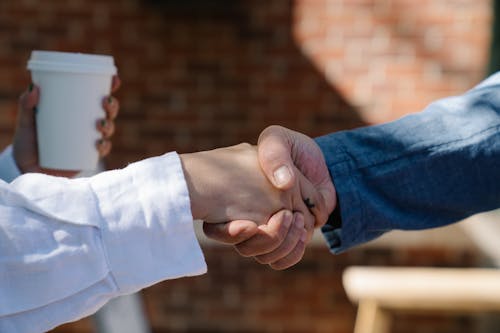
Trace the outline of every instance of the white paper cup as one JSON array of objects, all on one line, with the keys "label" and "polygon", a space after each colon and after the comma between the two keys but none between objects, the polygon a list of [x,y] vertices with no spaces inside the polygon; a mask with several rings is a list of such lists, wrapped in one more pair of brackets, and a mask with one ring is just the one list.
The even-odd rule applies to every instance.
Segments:
[{"label": "white paper cup", "polygon": [[102,137],[95,127],[98,119],[105,117],[102,102],[105,97],[110,94],[112,78],[117,72],[114,62],[113,57],[109,56],[45,51],[33,51],[27,67],[31,72],[32,80],[40,89],[40,97],[37,109],[36,118],[39,160],[40,166],[46,168],[62,170],[95,170],[99,158],[95,143]]}]

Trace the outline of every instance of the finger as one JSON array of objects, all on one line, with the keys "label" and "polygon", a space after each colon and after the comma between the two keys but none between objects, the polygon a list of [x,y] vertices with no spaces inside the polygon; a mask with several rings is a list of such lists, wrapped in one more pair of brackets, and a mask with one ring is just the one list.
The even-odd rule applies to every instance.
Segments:
[{"label": "finger", "polygon": [[320,219],[320,223],[315,226],[319,227],[323,226],[327,221],[329,216],[334,210],[337,204],[337,194],[335,188],[331,179],[327,179],[318,185],[318,191],[320,195],[318,203],[319,205],[318,209],[320,214],[319,221]]},{"label": "finger", "polygon": [[299,241],[293,250],[285,257],[275,262],[270,264],[270,267],[276,270],[283,270],[292,266],[299,262],[302,258],[305,252],[307,235],[305,230],[304,230],[301,237]]},{"label": "finger", "polygon": [[103,99],[102,104],[103,107],[106,113],[106,117],[110,120],[114,120],[117,116],[119,112],[120,105],[118,100],[112,96],[108,96]]},{"label": "finger", "polygon": [[105,119],[102,119],[97,122],[97,129],[102,133],[103,137],[104,138],[108,139],[109,138],[114,134],[115,130],[115,125],[113,121]]},{"label": "finger", "polygon": [[267,224],[259,225],[257,233],[252,237],[245,241],[235,245],[237,252],[244,257],[248,257],[262,255],[270,252],[278,248],[282,243],[291,227],[293,215],[290,211],[282,210],[271,217]]},{"label": "finger", "polygon": [[304,221],[304,228],[303,228],[306,232],[307,236],[306,241],[309,242],[312,238],[314,233],[315,225],[315,217],[308,211],[306,206],[304,205],[303,207],[299,206],[299,210],[298,211],[303,213]]},{"label": "finger", "polygon": [[39,89],[35,84],[31,83],[28,88],[20,97],[20,105],[23,109],[27,109],[31,110],[35,107],[38,102],[39,96]]},{"label": "finger", "polygon": [[287,256],[296,246],[304,232],[304,219],[302,213],[293,213],[293,219],[292,226],[286,236],[285,239],[279,247],[275,250],[269,253],[261,255],[255,257],[255,260],[262,264],[269,264],[277,261]]},{"label": "finger", "polygon": [[106,156],[110,153],[112,148],[112,144],[109,140],[101,139],[97,141],[96,145],[99,155],[101,158]]},{"label": "finger", "polygon": [[214,240],[225,244],[229,244],[233,245],[245,241],[256,234],[258,231],[257,224],[251,221],[240,220],[224,223],[218,223],[216,224],[203,222],[203,231],[207,237]]},{"label": "finger", "polygon": [[34,127],[34,118],[35,108],[39,100],[39,89],[35,84],[30,84],[29,88],[21,95],[19,99],[20,113],[18,118],[22,126],[26,126],[33,125]]},{"label": "finger", "polygon": [[112,79],[111,92],[114,93],[119,89],[121,85],[121,81],[118,75],[114,75]]},{"label": "finger", "polygon": [[287,131],[283,127],[277,126],[271,126],[267,128],[260,134],[258,142],[258,155],[260,165],[269,181],[277,188],[285,190],[291,188],[296,180],[293,171],[292,149]]},{"label": "finger", "polygon": [[314,202],[318,199],[319,194],[312,183],[306,178],[301,174],[299,170],[295,169],[295,173],[297,177],[298,184],[292,189],[291,203],[290,203],[293,208],[294,212],[301,212],[303,216],[304,220],[304,228],[308,234],[308,239],[312,238],[316,224],[316,216],[312,214],[312,210],[315,207]]},{"label": "finger", "polygon": [[327,207],[325,199],[322,192],[304,176],[297,170],[296,173],[298,177],[299,186],[301,194],[300,195],[305,206],[309,212],[313,215],[314,219],[314,223],[313,227],[319,227],[325,224],[331,211],[330,211],[329,207]]}]

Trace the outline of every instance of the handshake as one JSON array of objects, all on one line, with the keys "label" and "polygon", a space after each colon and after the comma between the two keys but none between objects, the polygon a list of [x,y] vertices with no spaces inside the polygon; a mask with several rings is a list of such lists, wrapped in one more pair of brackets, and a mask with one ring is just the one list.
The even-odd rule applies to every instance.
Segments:
[{"label": "handshake", "polygon": [[[204,232],[208,237],[227,244],[232,244],[241,255],[254,258],[262,264],[268,264],[275,269],[284,269],[293,265],[301,259],[315,227],[322,227],[336,206],[336,193],[322,152],[316,142],[306,135],[278,126],[270,126],[261,133],[256,147],[247,144],[201,152],[180,155],[185,178],[189,193],[193,218],[204,221]],[[31,86],[20,98],[20,111],[13,143],[13,154],[17,165],[22,173],[32,172],[67,177],[74,177],[79,171],[48,170],[39,167],[34,116],[39,97],[39,87]],[[115,128],[114,122],[119,110],[119,101],[110,95],[103,100],[104,118],[97,122],[96,127],[103,137],[95,144],[101,158],[108,155],[111,149],[111,138]],[[119,89],[120,81],[115,75],[112,86],[113,93]]]},{"label": "handshake", "polygon": [[208,237],[227,244],[232,244],[242,256],[255,258],[259,263],[268,264],[274,269],[285,269],[297,263],[302,257],[315,228],[323,226],[336,206],[336,193],[321,150],[314,140],[303,134],[278,126],[270,126],[260,134],[257,146],[244,144],[207,151],[180,155],[186,181],[191,201],[191,210],[194,219],[205,221],[203,229]]}]

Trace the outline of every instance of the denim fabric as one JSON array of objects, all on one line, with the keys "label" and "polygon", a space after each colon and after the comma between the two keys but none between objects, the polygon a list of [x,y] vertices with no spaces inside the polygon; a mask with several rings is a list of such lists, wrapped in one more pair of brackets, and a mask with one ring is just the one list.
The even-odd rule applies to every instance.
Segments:
[{"label": "denim fabric", "polygon": [[429,105],[424,111],[407,116],[390,123],[334,133],[315,139],[323,152],[338,195],[341,223],[333,215],[322,230],[332,252],[337,253],[359,244],[373,239],[392,229],[415,230],[447,225],[479,212],[500,208],[500,73],[497,73],[463,95],[440,100]]}]

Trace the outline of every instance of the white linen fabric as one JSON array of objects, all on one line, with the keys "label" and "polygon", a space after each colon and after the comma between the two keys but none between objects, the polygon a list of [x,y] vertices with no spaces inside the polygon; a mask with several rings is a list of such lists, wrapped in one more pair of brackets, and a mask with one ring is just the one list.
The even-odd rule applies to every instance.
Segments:
[{"label": "white linen fabric", "polygon": [[170,153],[131,164],[123,169],[104,172],[89,178],[67,179],[38,174],[27,174],[19,176],[9,147],[0,156],[0,171],[11,184],[0,180],[0,332],[44,332],[65,322],[76,320],[95,312],[110,299],[120,295],[131,293],[163,280],[206,273],[206,264],[194,231],[189,196],[179,157],[176,153]]}]

